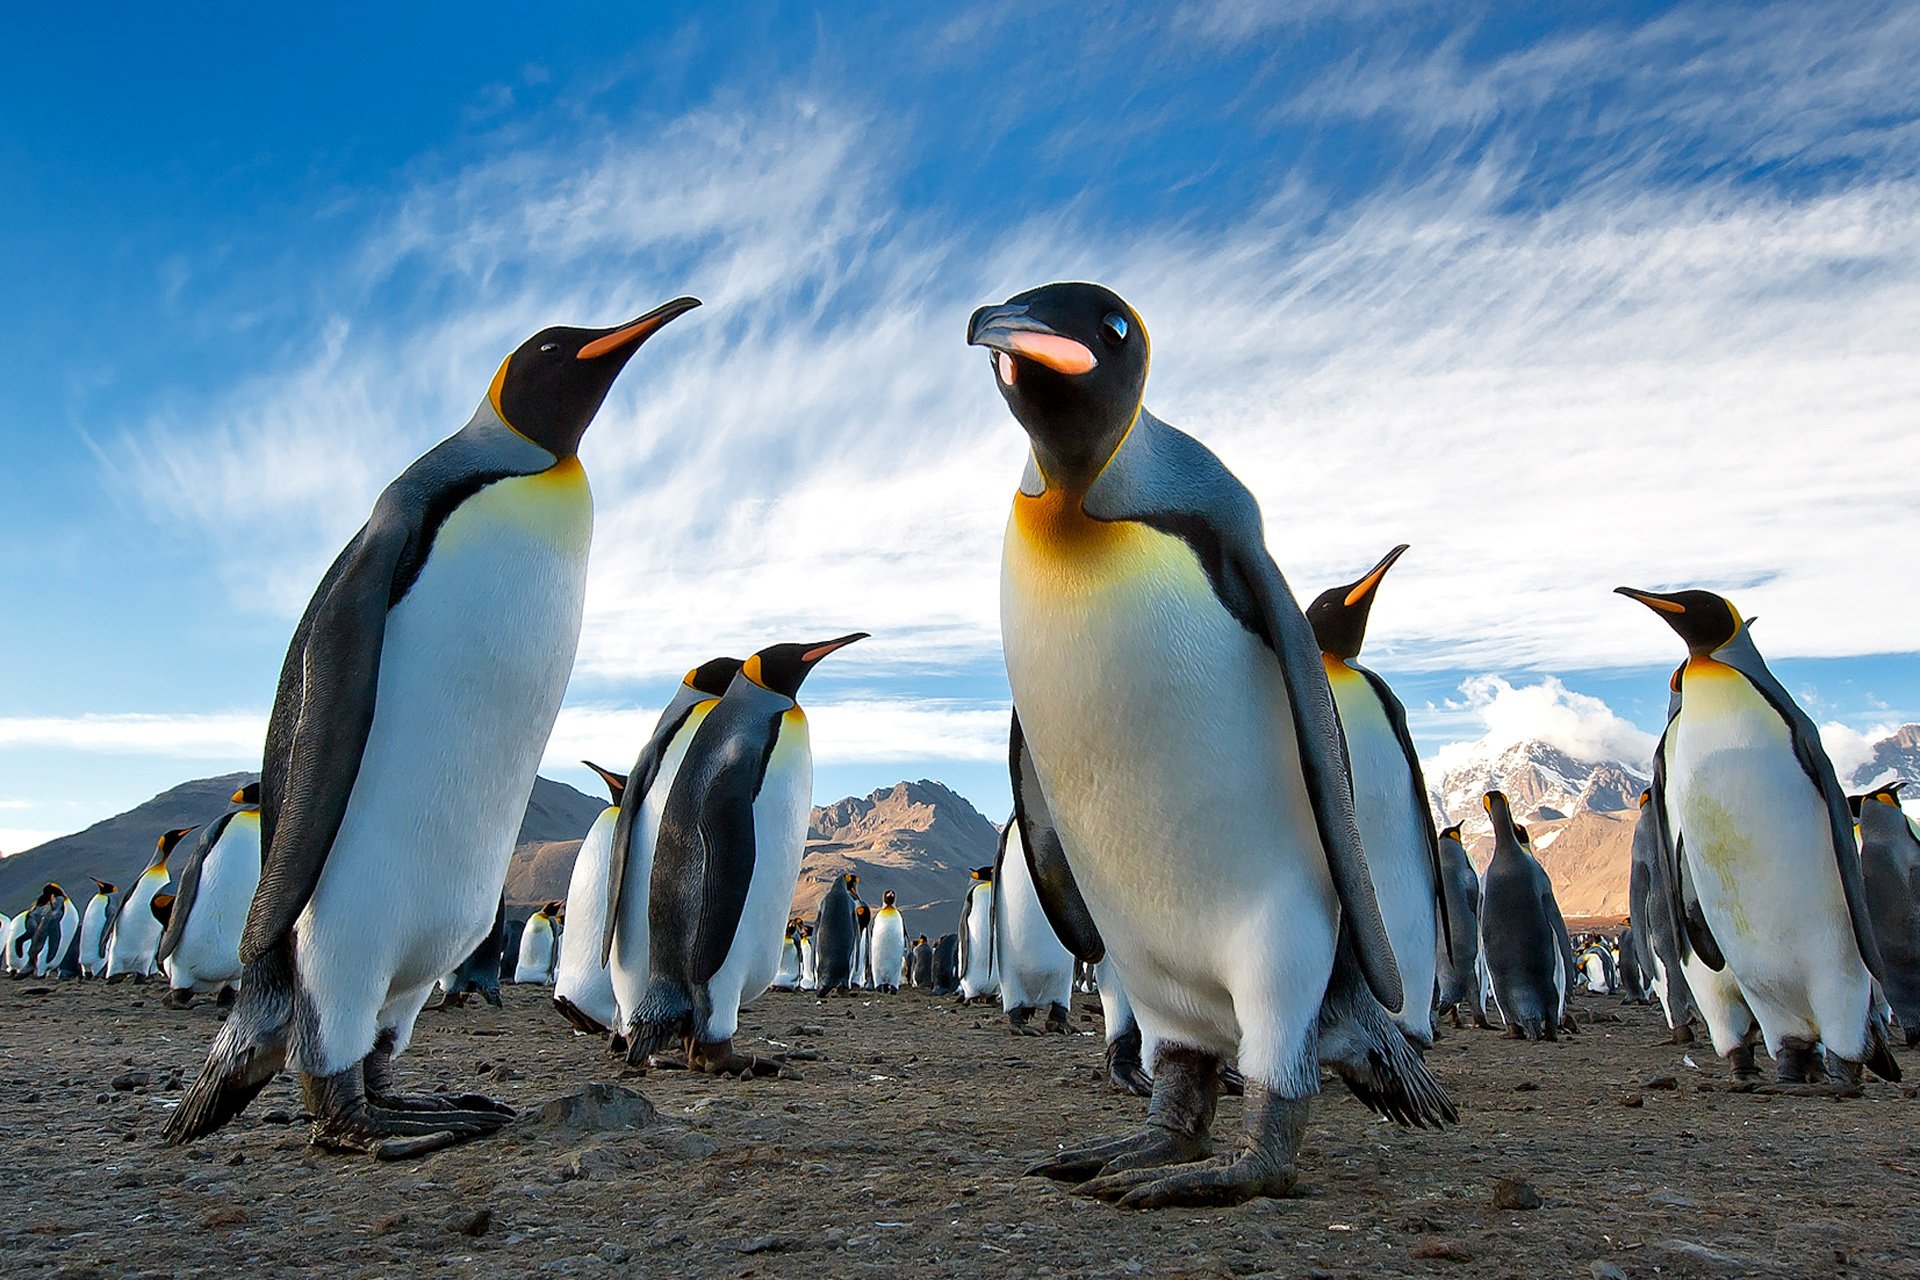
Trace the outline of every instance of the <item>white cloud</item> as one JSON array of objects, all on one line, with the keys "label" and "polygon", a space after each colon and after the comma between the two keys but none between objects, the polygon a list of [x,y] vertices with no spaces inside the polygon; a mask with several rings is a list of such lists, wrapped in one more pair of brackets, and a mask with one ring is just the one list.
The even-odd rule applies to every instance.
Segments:
[{"label": "white cloud", "polygon": [[1497,675],[1480,675],[1461,683],[1462,701],[1447,706],[1471,716],[1484,728],[1478,739],[1451,743],[1441,748],[1425,770],[1430,778],[1439,779],[1449,770],[1473,760],[1485,759],[1520,743],[1540,741],[1583,763],[1624,761],[1642,768],[1651,755],[1657,739],[1616,714],[1602,699],[1568,689],[1557,677],[1547,677],[1534,684],[1517,686]]},{"label": "white cloud", "polygon": [[[1858,729],[1837,720],[1819,724],[1820,739],[1839,778],[1845,786],[1855,772],[1871,760],[1876,744],[1891,735],[1901,726],[1889,722]],[[1868,786],[1881,782],[1883,777],[1864,780]]]},{"label": "white cloud", "polygon": [[100,713],[65,717],[0,717],[0,749],[39,748],[110,754],[147,755],[209,760],[259,760],[263,747],[267,716],[253,713],[185,714]]}]

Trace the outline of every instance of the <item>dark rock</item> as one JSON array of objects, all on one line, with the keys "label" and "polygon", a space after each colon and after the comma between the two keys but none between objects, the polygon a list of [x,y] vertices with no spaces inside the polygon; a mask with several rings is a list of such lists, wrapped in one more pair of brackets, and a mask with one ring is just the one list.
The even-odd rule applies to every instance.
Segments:
[{"label": "dark rock", "polygon": [[149,1084],[150,1078],[148,1073],[143,1071],[128,1071],[116,1076],[110,1081],[111,1086],[115,1091],[126,1092],[145,1087]]},{"label": "dark rock", "polygon": [[1641,1088],[1651,1091],[1665,1091],[1678,1090],[1678,1079],[1671,1075],[1660,1075],[1647,1078],[1641,1083]]},{"label": "dark rock", "polygon": [[1631,1108],[1642,1108],[1645,1104],[1644,1097],[1638,1093],[1623,1095],[1619,1100],[1620,1105]]},{"label": "dark rock", "polygon": [[1619,1267],[1611,1263],[1603,1261],[1594,1261],[1589,1268],[1593,1280],[1628,1280],[1627,1274]]},{"label": "dark rock", "polygon": [[244,1164],[246,1160],[244,1153],[236,1152],[224,1162],[229,1166],[237,1167]]},{"label": "dark rock", "polygon": [[1541,1207],[1543,1202],[1537,1191],[1526,1180],[1514,1178],[1502,1178],[1496,1182],[1492,1197],[1492,1206],[1497,1209],[1510,1210],[1532,1210]]},{"label": "dark rock", "polygon": [[516,1128],[545,1135],[619,1129],[641,1129],[653,1124],[656,1118],[655,1108],[644,1096],[630,1089],[596,1081],[581,1092],[549,1101]]},{"label": "dark rock", "polygon": [[1415,1259],[1426,1260],[1439,1260],[1459,1262],[1469,1262],[1473,1260],[1474,1254],[1462,1243],[1454,1240],[1442,1239],[1430,1241],[1414,1246],[1410,1251],[1410,1256]]},{"label": "dark rock", "polygon": [[484,1207],[473,1211],[457,1211],[448,1217],[443,1224],[446,1230],[453,1233],[474,1237],[485,1235],[492,1225],[492,1209]]},{"label": "dark rock", "polygon": [[816,1037],[826,1034],[824,1025],[806,1024],[795,1024],[789,1028],[788,1035],[794,1037]]},{"label": "dark rock", "polygon": [[743,1240],[736,1245],[736,1250],[743,1254],[751,1254],[784,1252],[794,1247],[794,1242],[787,1238],[775,1235],[765,1235]]},{"label": "dark rock", "polygon": [[502,1064],[494,1069],[493,1078],[497,1081],[507,1081],[522,1080],[526,1078],[524,1074],[511,1066]]},{"label": "dark rock", "polygon": [[210,1210],[201,1217],[199,1224],[203,1229],[217,1229],[234,1227],[245,1224],[248,1220],[247,1211],[236,1205],[220,1205]]},{"label": "dark rock", "polygon": [[259,1117],[261,1123],[271,1125],[286,1125],[293,1123],[293,1117],[287,1110],[275,1108],[261,1113]]}]

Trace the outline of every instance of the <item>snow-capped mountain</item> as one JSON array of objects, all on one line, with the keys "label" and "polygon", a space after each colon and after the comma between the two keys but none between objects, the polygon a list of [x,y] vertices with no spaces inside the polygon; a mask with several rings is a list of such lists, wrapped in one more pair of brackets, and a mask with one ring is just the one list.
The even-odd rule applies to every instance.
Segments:
[{"label": "snow-capped mountain", "polygon": [[1635,811],[1640,791],[1649,783],[1646,766],[1618,761],[1584,762],[1545,742],[1534,739],[1455,763],[1431,783],[1435,808],[1450,822],[1462,822],[1468,834],[1482,834],[1488,827],[1481,799],[1488,790],[1504,790],[1516,816],[1523,820],[1568,818],[1584,812],[1614,813]]},{"label": "snow-capped mountain", "polygon": [[1874,744],[1870,757],[1844,780],[1849,791],[1861,791],[1897,778],[1903,780],[1911,787],[1920,784],[1920,724],[1907,724]]}]

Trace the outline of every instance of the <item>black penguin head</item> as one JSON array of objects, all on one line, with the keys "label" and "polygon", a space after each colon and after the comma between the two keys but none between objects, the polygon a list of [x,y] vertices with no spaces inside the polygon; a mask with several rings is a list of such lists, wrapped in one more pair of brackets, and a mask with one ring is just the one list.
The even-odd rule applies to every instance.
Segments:
[{"label": "black penguin head", "polygon": [[260,782],[254,781],[233,792],[229,800],[232,804],[243,807],[257,807],[260,803]]},{"label": "black penguin head", "polygon": [[1340,659],[1356,658],[1361,650],[1374,593],[1387,572],[1409,547],[1401,543],[1356,582],[1323,591],[1305,611],[1320,648],[1324,653]]},{"label": "black penguin head", "polygon": [[58,899],[64,898],[64,892],[57,883],[47,883],[43,887],[35,903],[36,906],[44,906]]},{"label": "black penguin head", "polygon": [[103,881],[95,877],[88,877],[95,883],[98,893],[110,895],[117,892],[117,886],[112,883]]},{"label": "black penguin head", "polygon": [[970,874],[972,882],[992,883],[994,866],[988,865],[973,869]]},{"label": "black penguin head", "polygon": [[1650,788],[1646,788],[1641,791],[1638,797],[1637,804],[1639,808],[1643,809],[1652,801],[1652,792]]},{"label": "black penguin head", "polygon": [[1457,823],[1448,826],[1438,833],[1441,840],[1452,840],[1458,843],[1462,843],[1462,825]]},{"label": "black penguin head", "polygon": [[149,869],[165,867],[167,860],[173,850],[184,837],[197,828],[191,827],[170,830],[159,836],[156,847],[156,855],[149,865]]},{"label": "black penguin head", "polygon": [[1904,784],[1904,780],[1895,780],[1866,794],[1861,800],[1874,801],[1897,809],[1901,807],[1898,793]]},{"label": "black penguin head", "polygon": [[741,675],[756,685],[795,700],[800,687],[813,667],[822,659],[837,650],[867,637],[869,633],[852,633],[836,639],[812,644],[779,644],[760,650],[748,658],[741,668]]},{"label": "black penguin head", "polygon": [[590,761],[581,761],[584,765],[598,774],[608,789],[611,805],[617,807],[621,805],[624,792],[627,782],[627,776],[604,768]]},{"label": "black penguin head", "polygon": [[743,664],[742,660],[731,657],[719,657],[710,660],[691,670],[683,678],[683,684],[701,693],[716,697],[723,696],[732,681],[741,671]]},{"label": "black penguin head", "polygon": [[598,330],[555,325],[529,338],[501,364],[488,394],[496,414],[512,429],[560,458],[574,457],[582,437],[627,361],[650,336],[676,317],[700,305],[697,299],[682,296],[624,324]]},{"label": "black penguin head", "polygon": [[858,891],[859,877],[857,873],[850,872],[842,874],[842,880],[848,890],[854,897],[858,898]]},{"label": "black penguin head", "polygon": [[1018,422],[1028,432],[1035,457],[1049,486],[1081,493],[1092,483],[1120,443],[1141,409],[1150,360],[1150,346],[1144,325],[1132,307],[1104,285],[1077,282],[1050,284],[1018,294],[999,306],[979,308],[970,319],[968,343],[990,349],[998,387]]},{"label": "black penguin head", "polygon": [[895,903],[895,891],[888,890],[883,893],[883,905],[887,907],[892,907]]},{"label": "black penguin head", "polygon": [[1497,849],[1501,843],[1503,832],[1513,843],[1524,846],[1526,839],[1524,829],[1513,820],[1509,803],[1502,791],[1496,790],[1484,794],[1483,804],[1492,821],[1493,833]]},{"label": "black penguin head", "polygon": [[862,928],[866,927],[871,921],[871,908],[862,901],[856,908],[856,918]]},{"label": "black penguin head", "polygon": [[1737,638],[1745,623],[1731,602],[1714,593],[1698,589],[1669,593],[1654,592],[1619,586],[1616,593],[1638,601],[1658,613],[1683,640],[1694,657],[1705,657]]}]

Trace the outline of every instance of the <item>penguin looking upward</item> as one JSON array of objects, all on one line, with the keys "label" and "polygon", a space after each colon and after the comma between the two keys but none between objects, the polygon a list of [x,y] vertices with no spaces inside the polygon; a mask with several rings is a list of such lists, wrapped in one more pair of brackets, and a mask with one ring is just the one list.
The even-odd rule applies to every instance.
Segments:
[{"label": "penguin looking upward", "polygon": [[241,942],[242,990],[200,1076],[167,1121],[166,1136],[176,1144],[206,1135],[236,1116],[284,1064],[297,1072],[316,1145],[408,1155],[499,1129],[512,1110],[478,1094],[403,1095],[390,1071],[433,987],[487,936],[537,767],[570,676],[582,619],[593,502],[577,447],[620,372],[643,343],[698,301],[682,297],[612,329],[544,328],[504,359],[468,423],[413,463],[382,492],[369,519],[329,568],[292,637],[269,722],[260,787],[264,869]]},{"label": "penguin looking upward", "polygon": [[261,871],[259,783],[251,783],[233,793],[229,801],[236,806],[207,827],[179,875],[177,897],[156,954],[168,976],[170,989],[164,1003],[169,1007],[187,1007],[196,993],[219,993],[240,980],[239,942]]},{"label": "penguin looking upward", "polygon": [[1448,927],[1436,941],[1437,1012],[1450,1018],[1453,1027],[1461,1028],[1463,1011],[1477,1028],[1487,1028],[1479,976],[1480,953],[1479,882],[1461,840],[1461,824],[1453,824],[1438,833],[1437,844],[1440,858],[1443,901]]},{"label": "penguin looking upward", "polygon": [[[1322,1060],[1374,1105],[1407,1122],[1451,1119],[1451,1104],[1389,1015],[1404,1006],[1403,987],[1361,846],[1338,721],[1315,638],[1267,548],[1258,504],[1212,452],[1143,408],[1151,346],[1138,313],[1099,284],[1060,283],[1029,291],[973,314],[967,340],[987,349],[999,392],[1031,445],[1004,537],[1001,601],[1003,647],[1016,710],[1010,751],[1017,819],[1036,889],[1058,934],[1080,960],[1113,959],[1153,1057],[1153,1123],[1133,1135],[1064,1152],[1032,1170],[1131,1206],[1214,1205],[1289,1193]],[[1222,1059],[1236,1056],[1246,1077],[1245,1138],[1231,1159],[1206,1163]]]},{"label": "penguin looking upward", "polygon": [[1887,1002],[1902,1027],[1907,1047],[1920,1046],[1920,842],[1899,804],[1899,781],[1866,794],[1860,807],[1861,856],[1864,889],[1884,965],[1882,988]]},{"label": "penguin looking upward", "polygon": [[[1890,1081],[1901,1078],[1873,997],[1873,982],[1884,974],[1872,927],[1846,799],[1812,722],[1769,671],[1736,607],[1708,591],[1655,592],[1622,587],[1618,591],[1653,611],[1687,646],[1688,658],[1678,675],[1679,701],[1656,752],[1655,794],[1680,867],[1681,918],[1689,944],[1711,970],[1729,969],[1757,1021],[1783,1086],[1812,1086],[1821,1045],[1836,1068],[1831,1085],[1842,1093],[1857,1090],[1863,1064]],[[1716,1050],[1730,1052],[1716,1032]]]},{"label": "penguin looking upward", "polygon": [[629,1037],[629,1062],[640,1066],[652,1053],[677,1040],[686,1048],[688,1069],[714,1074],[777,1074],[783,1063],[735,1051],[732,1045],[740,1004],[769,988],[779,968],[781,928],[799,871],[811,806],[812,760],[807,719],[796,700],[801,685],[820,660],[866,636],[857,632],[817,644],[776,644],[752,655],[693,735],[665,801],[655,847],[649,894],[650,978]]},{"label": "penguin looking upward", "polygon": [[1410,997],[1434,988],[1436,962],[1455,944],[1442,894],[1443,869],[1427,789],[1401,701],[1378,674],[1358,663],[1372,603],[1381,581],[1408,548],[1401,543],[1356,581],[1322,592],[1307,608],[1347,745],[1356,819],[1374,891],[1408,998],[1395,1020],[1417,1045],[1431,1046],[1433,1031],[1429,1002]]},{"label": "penguin looking upward", "polygon": [[1493,826],[1494,852],[1483,879],[1479,914],[1485,955],[1495,1000],[1506,1026],[1505,1038],[1555,1041],[1561,1026],[1567,988],[1566,970],[1570,960],[1549,916],[1548,895],[1542,895],[1540,867],[1524,847],[1503,792],[1491,791],[1482,800]]},{"label": "penguin looking upward", "polygon": [[617,1008],[616,1039],[622,1042],[646,992],[650,974],[649,890],[655,843],[666,799],[695,732],[738,674],[743,661],[730,657],[717,657],[689,670],[662,712],[631,769],[612,834],[604,895],[607,906],[605,922],[597,939],[598,952],[608,969]]},{"label": "penguin looking upward", "polygon": [[608,894],[613,837],[624,803],[626,777],[587,761],[582,762],[601,778],[609,793],[609,802],[590,827],[571,870],[566,902],[576,943],[563,948],[555,972],[554,1006],[578,1031],[604,1035],[619,1022],[612,977],[600,943],[606,931]]},{"label": "penguin looking upward", "polygon": [[117,900],[118,890],[115,884],[91,877],[96,887],[96,893],[89,901],[82,920],[80,962],[83,977],[101,976],[105,972],[107,931]]}]

